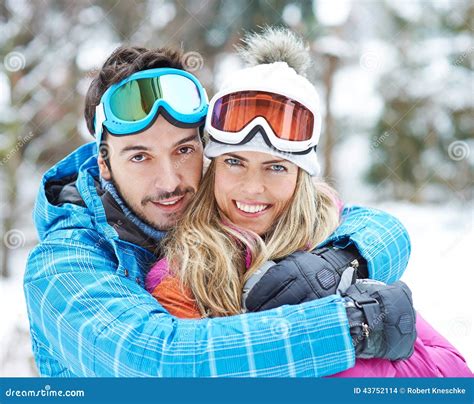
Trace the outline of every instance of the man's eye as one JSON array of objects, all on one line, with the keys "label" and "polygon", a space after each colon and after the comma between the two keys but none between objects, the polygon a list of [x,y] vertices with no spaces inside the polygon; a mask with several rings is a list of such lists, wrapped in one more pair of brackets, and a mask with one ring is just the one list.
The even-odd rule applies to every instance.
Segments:
[{"label": "man's eye", "polygon": [[130,160],[134,162],[141,162],[145,160],[146,159],[145,155],[141,154],[133,156]]},{"label": "man's eye", "polygon": [[241,165],[241,163],[239,159],[232,158],[228,158],[224,160],[229,166],[236,166]]},{"label": "man's eye", "polygon": [[270,166],[270,169],[275,172],[286,172],[287,170],[287,168],[285,166],[277,164],[274,164]]},{"label": "man's eye", "polygon": [[193,148],[188,146],[184,146],[179,149],[179,153],[182,154],[189,154],[195,151],[194,150]]}]

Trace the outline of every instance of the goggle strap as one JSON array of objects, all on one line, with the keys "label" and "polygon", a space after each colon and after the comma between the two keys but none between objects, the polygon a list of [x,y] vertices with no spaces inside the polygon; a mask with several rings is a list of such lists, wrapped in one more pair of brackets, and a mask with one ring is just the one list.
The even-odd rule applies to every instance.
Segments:
[{"label": "goggle strap", "polygon": [[228,143],[224,141],[220,141],[210,134],[210,139],[215,142],[221,144],[236,146],[246,144],[254,138],[257,133],[260,133],[264,141],[268,147],[273,148],[281,153],[293,155],[305,155],[309,153],[314,149],[315,152],[317,149],[317,145],[311,146],[305,150],[301,151],[287,151],[281,150],[272,144],[265,129],[261,125],[257,125],[250,130],[243,140],[236,144],[232,143]]},{"label": "goggle strap", "polygon": [[95,111],[96,111],[95,116],[95,123],[94,127],[95,131],[95,136],[97,144],[98,149],[99,151],[101,141],[102,139],[103,127],[103,123],[104,123],[106,119],[104,107],[103,103],[100,103],[100,104],[96,106]]}]

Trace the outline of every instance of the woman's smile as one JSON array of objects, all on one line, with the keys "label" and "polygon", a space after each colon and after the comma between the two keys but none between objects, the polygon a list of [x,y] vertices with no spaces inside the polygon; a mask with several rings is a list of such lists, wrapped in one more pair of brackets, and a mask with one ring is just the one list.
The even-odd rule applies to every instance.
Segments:
[{"label": "woman's smile", "polygon": [[249,202],[247,201],[243,201],[233,200],[235,206],[239,214],[240,214],[246,217],[258,217],[263,215],[267,213],[272,206],[271,204],[254,201]]}]

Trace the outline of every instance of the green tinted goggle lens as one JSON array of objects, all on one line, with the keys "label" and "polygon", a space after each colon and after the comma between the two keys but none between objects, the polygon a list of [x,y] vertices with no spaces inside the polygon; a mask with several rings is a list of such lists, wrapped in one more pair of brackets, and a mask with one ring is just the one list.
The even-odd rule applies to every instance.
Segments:
[{"label": "green tinted goggle lens", "polygon": [[176,111],[183,114],[191,114],[201,106],[201,100],[198,89],[192,80],[179,75],[165,75],[163,76],[133,80],[122,85],[114,92],[110,98],[110,107],[114,115],[118,118],[124,121],[132,122],[141,120],[148,116],[154,105],[157,100],[163,99]]}]

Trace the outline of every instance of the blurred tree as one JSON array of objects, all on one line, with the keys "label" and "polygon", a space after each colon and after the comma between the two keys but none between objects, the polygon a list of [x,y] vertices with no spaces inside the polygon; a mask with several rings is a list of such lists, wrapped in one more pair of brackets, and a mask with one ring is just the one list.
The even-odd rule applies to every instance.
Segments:
[{"label": "blurred tree", "polygon": [[473,136],[472,130],[474,121],[474,93],[472,24],[474,20],[474,2],[467,1],[455,1],[455,7],[421,1],[410,15],[401,7],[386,7],[386,35],[391,38],[398,57],[398,65],[380,79],[380,93],[384,100],[384,109],[372,135],[372,162],[368,176],[370,182],[381,184],[380,192],[389,192],[388,197],[418,202],[424,200],[446,200],[446,189],[462,200],[472,197],[473,173],[473,162],[469,157]]},{"label": "blurred tree", "polygon": [[[25,3],[9,1],[0,6],[0,25],[2,29],[0,57],[3,61],[1,74],[6,80],[8,87],[5,111],[0,117],[0,132],[2,141],[0,145],[0,174],[3,178],[1,191],[4,197],[4,204],[1,227],[4,237],[1,246],[1,276],[8,276],[9,255],[12,249],[20,247],[25,241],[25,234],[17,228],[23,211],[30,212],[32,201],[20,199],[20,190],[30,178],[19,176],[20,167],[31,165],[29,174],[33,175],[37,169],[42,169],[81,143],[74,130],[76,118],[77,101],[73,96],[75,92],[74,43],[67,38],[64,31],[76,23],[73,17],[74,11],[70,10],[69,14],[56,8],[56,3],[41,2]],[[56,21],[58,25],[46,25],[43,21]],[[29,150],[32,145],[35,150]]]},{"label": "blurred tree", "polygon": [[[185,52],[191,52],[187,66],[198,75],[211,90],[217,61],[223,54],[233,52],[233,47],[243,32],[264,24],[277,24],[282,22],[281,10],[285,2],[280,0],[254,1],[207,0],[202,2],[191,1],[145,0],[130,2],[104,0],[93,3],[87,0],[71,2],[48,0],[41,2],[23,2],[9,0],[0,2],[1,56],[2,61],[0,79],[5,79],[2,110],[0,118],[0,168],[2,203],[0,228],[4,237],[15,230],[15,242],[27,243],[25,232],[19,230],[23,212],[31,212],[33,200],[31,195],[24,199],[22,194],[25,183],[35,178],[86,140],[79,133],[84,131],[82,120],[83,100],[85,90],[110,51],[121,43],[157,47],[165,45],[182,47]],[[0,276],[8,276],[11,244],[4,241],[1,245]]]},{"label": "blurred tree", "polygon": [[[25,228],[22,213],[31,211],[34,195],[28,184],[37,182],[44,171],[79,145],[90,139],[83,122],[83,98],[90,82],[110,52],[120,44],[181,47],[187,56],[188,67],[201,79],[212,95],[215,90],[215,78],[227,68],[226,61],[245,32],[267,25],[286,25],[302,35],[311,46],[315,62],[308,75],[321,91],[325,121],[321,145],[326,175],[333,177],[332,158],[335,148],[347,129],[333,107],[333,94],[338,72],[347,66],[358,66],[358,44],[376,35],[397,50],[399,65],[381,79],[380,90],[385,106],[374,132],[369,157],[373,162],[369,175],[371,181],[383,184],[376,190],[390,189],[394,197],[416,199],[429,184],[440,184],[465,193],[468,188],[472,166],[469,159],[450,158],[447,152],[455,140],[468,141],[471,135],[473,116],[472,87],[473,47],[469,29],[473,16],[473,4],[467,0],[456,2],[456,6],[443,7],[424,3],[420,17],[412,18],[391,3],[368,4],[354,1],[351,11],[334,23],[320,23],[316,11],[322,2],[301,0],[289,2],[281,0],[179,0],[136,0],[132,2],[109,0],[68,2],[60,0],[46,0],[39,2],[5,0],[0,2],[0,90],[0,179],[0,226],[3,238],[12,231]],[[7,276],[10,250],[4,239],[0,249],[0,276]],[[379,26],[371,23],[374,17],[383,23]]]}]

